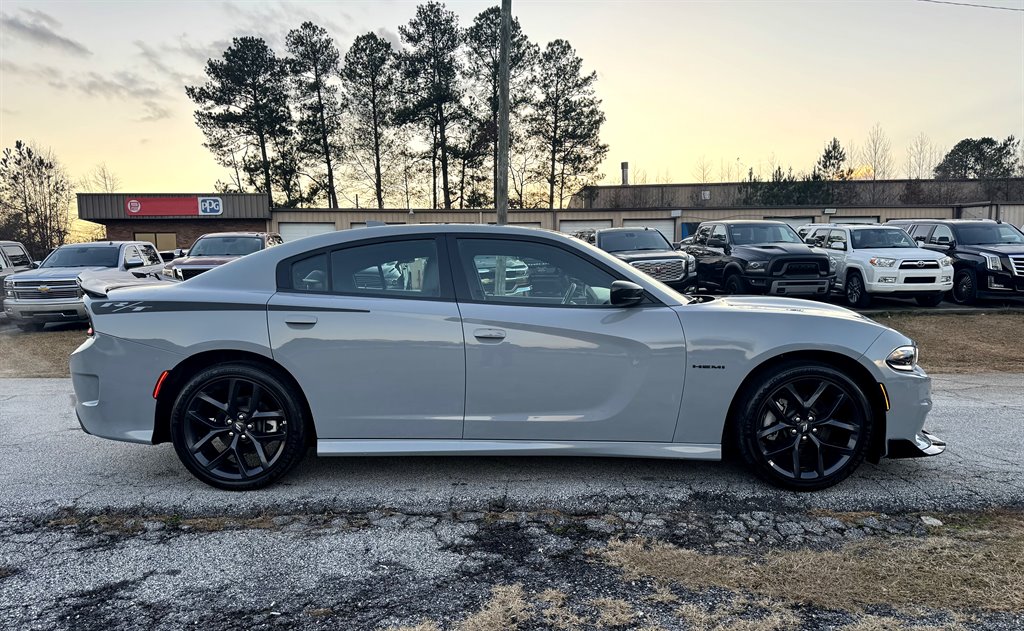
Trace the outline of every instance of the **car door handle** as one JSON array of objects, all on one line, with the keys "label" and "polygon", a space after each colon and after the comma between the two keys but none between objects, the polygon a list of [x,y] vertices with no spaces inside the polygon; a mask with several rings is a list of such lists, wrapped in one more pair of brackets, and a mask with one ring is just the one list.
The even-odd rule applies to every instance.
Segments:
[{"label": "car door handle", "polygon": [[294,315],[285,317],[285,323],[289,325],[298,326],[314,326],[318,321],[316,316],[306,315]]},{"label": "car door handle", "polygon": [[499,329],[492,329],[482,328],[474,330],[474,337],[479,339],[496,340],[503,340],[506,336],[506,331]]}]

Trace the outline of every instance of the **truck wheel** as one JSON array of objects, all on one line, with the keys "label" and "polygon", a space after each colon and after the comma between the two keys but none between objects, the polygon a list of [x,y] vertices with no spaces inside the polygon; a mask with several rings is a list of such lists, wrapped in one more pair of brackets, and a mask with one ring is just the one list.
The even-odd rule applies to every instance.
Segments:
[{"label": "truck wheel", "polygon": [[873,429],[871,406],[859,386],[843,373],[825,364],[806,361],[791,361],[778,366],[738,395],[744,403],[737,406],[737,414],[732,420],[739,451],[747,465],[760,477],[775,485],[798,491],[810,491],[829,487],[848,477],[864,460],[871,441]]},{"label": "truck wheel", "polygon": [[249,490],[266,486],[279,479],[301,460],[306,447],[306,419],[297,395],[286,379],[271,369],[252,362],[231,362],[205,368],[189,379],[177,396],[171,414],[171,439],[179,458],[188,470],[206,484],[226,490]]},{"label": "truck wheel", "polygon": [[871,303],[871,296],[866,290],[863,278],[859,271],[853,271],[847,276],[845,294],[848,305],[855,308],[867,308]]},{"label": "truck wheel", "polygon": [[917,296],[915,299],[918,304],[923,307],[937,307],[943,300],[946,294],[942,293],[941,293],[924,296]]},{"label": "truck wheel", "polygon": [[46,325],[42,323],[38,323],[31,322],[27,323],[18,323],[17,326],[19,329],[25,332],[38,332],[43,330]]},{"label": "truck wheel", "polygon": [[739,275],[734,273],[727,278],[724,285],[724,290],[726,294],[733,295],[739,295],[748,293],[745,282]]},{"label": "truck wheel", "polygon": [[971,305],[975,303],[977,299],[977,280],[975,272],[969,269],[962,269],[955,274],[953,288],[950,293],[954,302],[961,305]]}]

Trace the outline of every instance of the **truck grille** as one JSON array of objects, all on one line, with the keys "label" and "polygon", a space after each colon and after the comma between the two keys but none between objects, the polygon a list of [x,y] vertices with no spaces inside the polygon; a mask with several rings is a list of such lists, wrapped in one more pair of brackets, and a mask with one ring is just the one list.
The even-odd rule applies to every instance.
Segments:
[{"label": "truck grille", "polygon": [[938,261],[930,260],[908,260],[902,262],[900,265],[900,269],[938,269],[939,265]]},{"label": "truck grille", "polygon": [[686,270],[685,261],[681,258],[675,258],[673,259],[643,260],[631,263],[632,266],[660,281],[676,281],[680,280],[684,277]]},{"label": "truck grille", "polygon": [[178,275],[181,280],[187,280],[196,276],[208,270],[210,268],[200,268],[182,267],[177,269]]},{"label": "truck grille", "polygon": [[40,300],[55,299],[73,299],[78,297],[78,288],[76,280],[69,281],[57,281],[47,282],[33,281],[15,282],[14,291],[14,299]]},{"label": "truck grille", "polygon": [[1020,276],[1024,276],[1024,255],[1010,255],[1009,257],[1010,263],[1015,275]]},{"label": "truck grille", "polygon": [[826,272],[828,268],[826,260],[791,259],[773,260],[771,268],[771,274],[777,276],[781,275],[786,276],[812,276],[816,277]]}]

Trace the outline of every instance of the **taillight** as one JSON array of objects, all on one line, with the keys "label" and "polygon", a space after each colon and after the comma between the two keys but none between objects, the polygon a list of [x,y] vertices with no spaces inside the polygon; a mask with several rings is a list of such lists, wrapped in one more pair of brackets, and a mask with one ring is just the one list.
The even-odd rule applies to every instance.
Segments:
[{"label": "taillight", "polygon": [[94,334],[94,329],[91,323],[86,332],[86,333],[88,337],[92,337]]}]

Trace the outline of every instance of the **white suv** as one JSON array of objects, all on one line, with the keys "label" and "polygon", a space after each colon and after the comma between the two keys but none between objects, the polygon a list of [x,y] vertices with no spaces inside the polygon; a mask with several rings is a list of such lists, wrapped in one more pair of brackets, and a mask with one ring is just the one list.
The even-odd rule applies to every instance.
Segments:
[{"label": "white suv", "polygon": [[941,253],[919,247],[903,229],[894,226],[821,224],[807,234],[806,241],[826,249],[836,266],[835,289],[843,292],[850,306],[860,308],[869,307],[873,295],[883,295],[887,297],[913,297],[922,306],[937,306],[942,300],[945,293],[951,290],[954,271],[951,258]]}]

